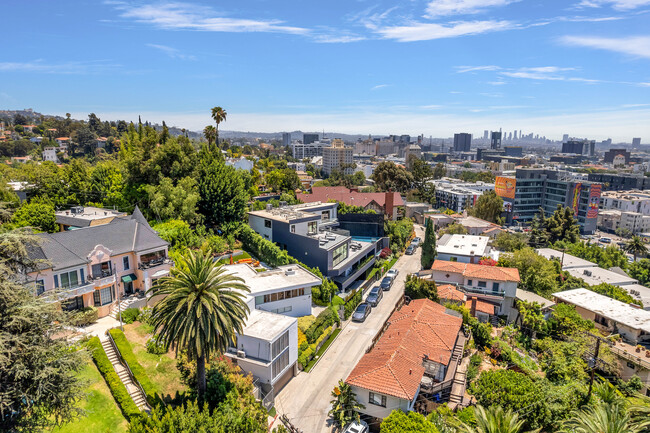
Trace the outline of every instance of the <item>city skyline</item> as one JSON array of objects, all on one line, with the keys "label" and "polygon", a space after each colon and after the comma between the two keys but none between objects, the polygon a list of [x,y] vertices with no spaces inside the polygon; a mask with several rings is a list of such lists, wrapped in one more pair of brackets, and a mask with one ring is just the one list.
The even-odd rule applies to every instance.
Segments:
[{"label": "city skyline", "polygon": [[80,5],[75,2],[13,2],[4,7],[9,16],[28,17],[29,27],[19,19],[7,21],[4,28],[12,38],[0,63],[0,108],[9,109],[33,108],[39,112],[84,118],[90,111],[106,119],[146,120],[197,130],[210,123],[209,108],[220,104],[230,113],[223,129],[262,132],[331,130],[349,134],[389,134],[394,132],[449,137],[458,132],[471,132],[476,138],[485,129],[537,131],[555,141],[565,135],[629,143],[633,137],[650,137],[650,34],[646,27],[649,0],[610,0],[532,3],[506,0],[442,0],[410,2],[396,6],[387,3],[335,2],[324,5],[306,5],[294,2],[226,2],[218,6],[208,2],[142,2],[112,1]]}]

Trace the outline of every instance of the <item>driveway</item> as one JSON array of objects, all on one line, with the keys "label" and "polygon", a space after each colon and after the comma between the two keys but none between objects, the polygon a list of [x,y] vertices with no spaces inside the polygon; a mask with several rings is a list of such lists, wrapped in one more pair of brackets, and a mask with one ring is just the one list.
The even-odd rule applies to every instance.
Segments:
[{"label": "driveway", "polygon": [[[373,338],[382,326],[404,291],[404,283],[407,275],[420,270],[421,247],[411,256],[404,255],[397,261],[394,267],[400,271],[391,289],[385,293],[380,303],[362,323],[348,322],[332,345],[310,373],[302,372],[291,380],[275,397],[275,406],[278,413],[287,415],[294,425],[306,433],[331,432],[332,428],[327,423],[331,397],[330,393],[337,384],[339,379],[345,379],[368,348]],[[416,236],[424,237],[423,227],[416,225]]]}]

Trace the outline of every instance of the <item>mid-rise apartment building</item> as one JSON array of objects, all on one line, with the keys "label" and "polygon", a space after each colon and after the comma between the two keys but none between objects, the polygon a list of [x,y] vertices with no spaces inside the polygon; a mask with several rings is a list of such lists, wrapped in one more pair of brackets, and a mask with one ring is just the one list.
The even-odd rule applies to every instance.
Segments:
[{"label": "mid-rise apartment building", "polygon": [[457,179],[443,178],[432,182],[435,186],[436,202],[438,206],[447,208],[459,213],[461,213],[469,207],[474,205],[480,196],[487,191],[494,190],[494,183],[477,182],[473,183],[469,182],[462,182]]},{"label": "mid-rise apartment building", "polygon": [[643,190],[650,189],[650,178],[639,174],[616,174],[594,173],[588,174],[588,180],[591,182],[603,184],[603,191],[609,191]]},{"label": "mid-rise apartment building", "polygon": [[633,190],[629,191],[607,191],[602,194],[600,208],[604,210],[618,210],[624,212],[635,212],[644,215],[650,215],[650,192],[636,191]]},{"label": "mid-rise apartment building", "polygon": [[343,140],[339,139],[333,139],[330,147],[324,147],[322,152],[323,160],[323,172],[329,175],[335,170],[338,170],[345,174],[353,174],[352,164],[354,163],[353,158],[353,149],[345,146]]}]

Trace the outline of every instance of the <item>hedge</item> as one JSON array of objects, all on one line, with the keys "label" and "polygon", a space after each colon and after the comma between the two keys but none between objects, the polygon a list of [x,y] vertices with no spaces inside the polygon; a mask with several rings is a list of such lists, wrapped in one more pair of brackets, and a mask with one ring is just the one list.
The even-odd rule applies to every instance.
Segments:
[{"label": "hedge", "polygon": [[357,288],[351,295],[346,298],[346,302],[344,307],[345,319],[347,320],[355,310],[357,306],[361,303],[362,299],[362,291]]},{"label": "hedge", "polygon": [[74,326],[85,326],[92,323],[96,322],[98,319],[98,309],[93,306],[88,306],[75,313],[70,317],[70,324]]},{"label": "hedge", "polygon": [[316,354],[319,344],[329,337],[332,332],[333,325],[324,330],[321,335],[317,338],[315,342],[311,344],[302,352],[299,354],[298,361],[304,368]]},{"label": "hedge", "polygon": [[309,327],[304,333],[308,343],[313,344],[323,333],[325,328],[329,327],[335,323],[339,323],[340,319],[337,312],[332,308],[327,308],[321,312],[313,323]]},{"label": "hedge", "polygon": [[91,352],[94,361],[98,369],[104,378],[112,394],[126,419],[131,420],[141,415],[141,411],[138,408],[129,394],[126,388],[120,379],[104,350],[98,337],[93,337],[88,341],[87,346]]},{"label": "hedge", "polygon": [[119,329],[116,328],[109,331],[123,359],[128,365],[133,375],[142,387],[146,395],[147,402],[153,407],[160,403],[160,399],[157,394],[155,386],[150,380],[145,370],[139,363],[132,350],[131,346],[123,332]]},{"label": "hedge", "polygon": [[130,307],[132,308],[128,308],[121,312],[121,316],[122,320],[125,324],[130,324],[139,319],[140,311],[138,308]]}]

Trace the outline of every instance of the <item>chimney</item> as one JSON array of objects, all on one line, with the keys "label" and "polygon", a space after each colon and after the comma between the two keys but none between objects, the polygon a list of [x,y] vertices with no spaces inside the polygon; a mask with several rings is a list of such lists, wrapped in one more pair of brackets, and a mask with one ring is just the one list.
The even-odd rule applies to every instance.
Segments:
[{"label": "chimney", "polygon": [[475,317],[476,315],[476,309],[477,299],[476,297],[472,297],[471,299],[471,303],[470,312],[472,317]]},{"label": "chimney", "polygon": [[385,212],[390,220],[394,219],[393,218],[394,198],[394,193],[391,191],[389,191],[385,193],[385,204],[384,208]]}]

